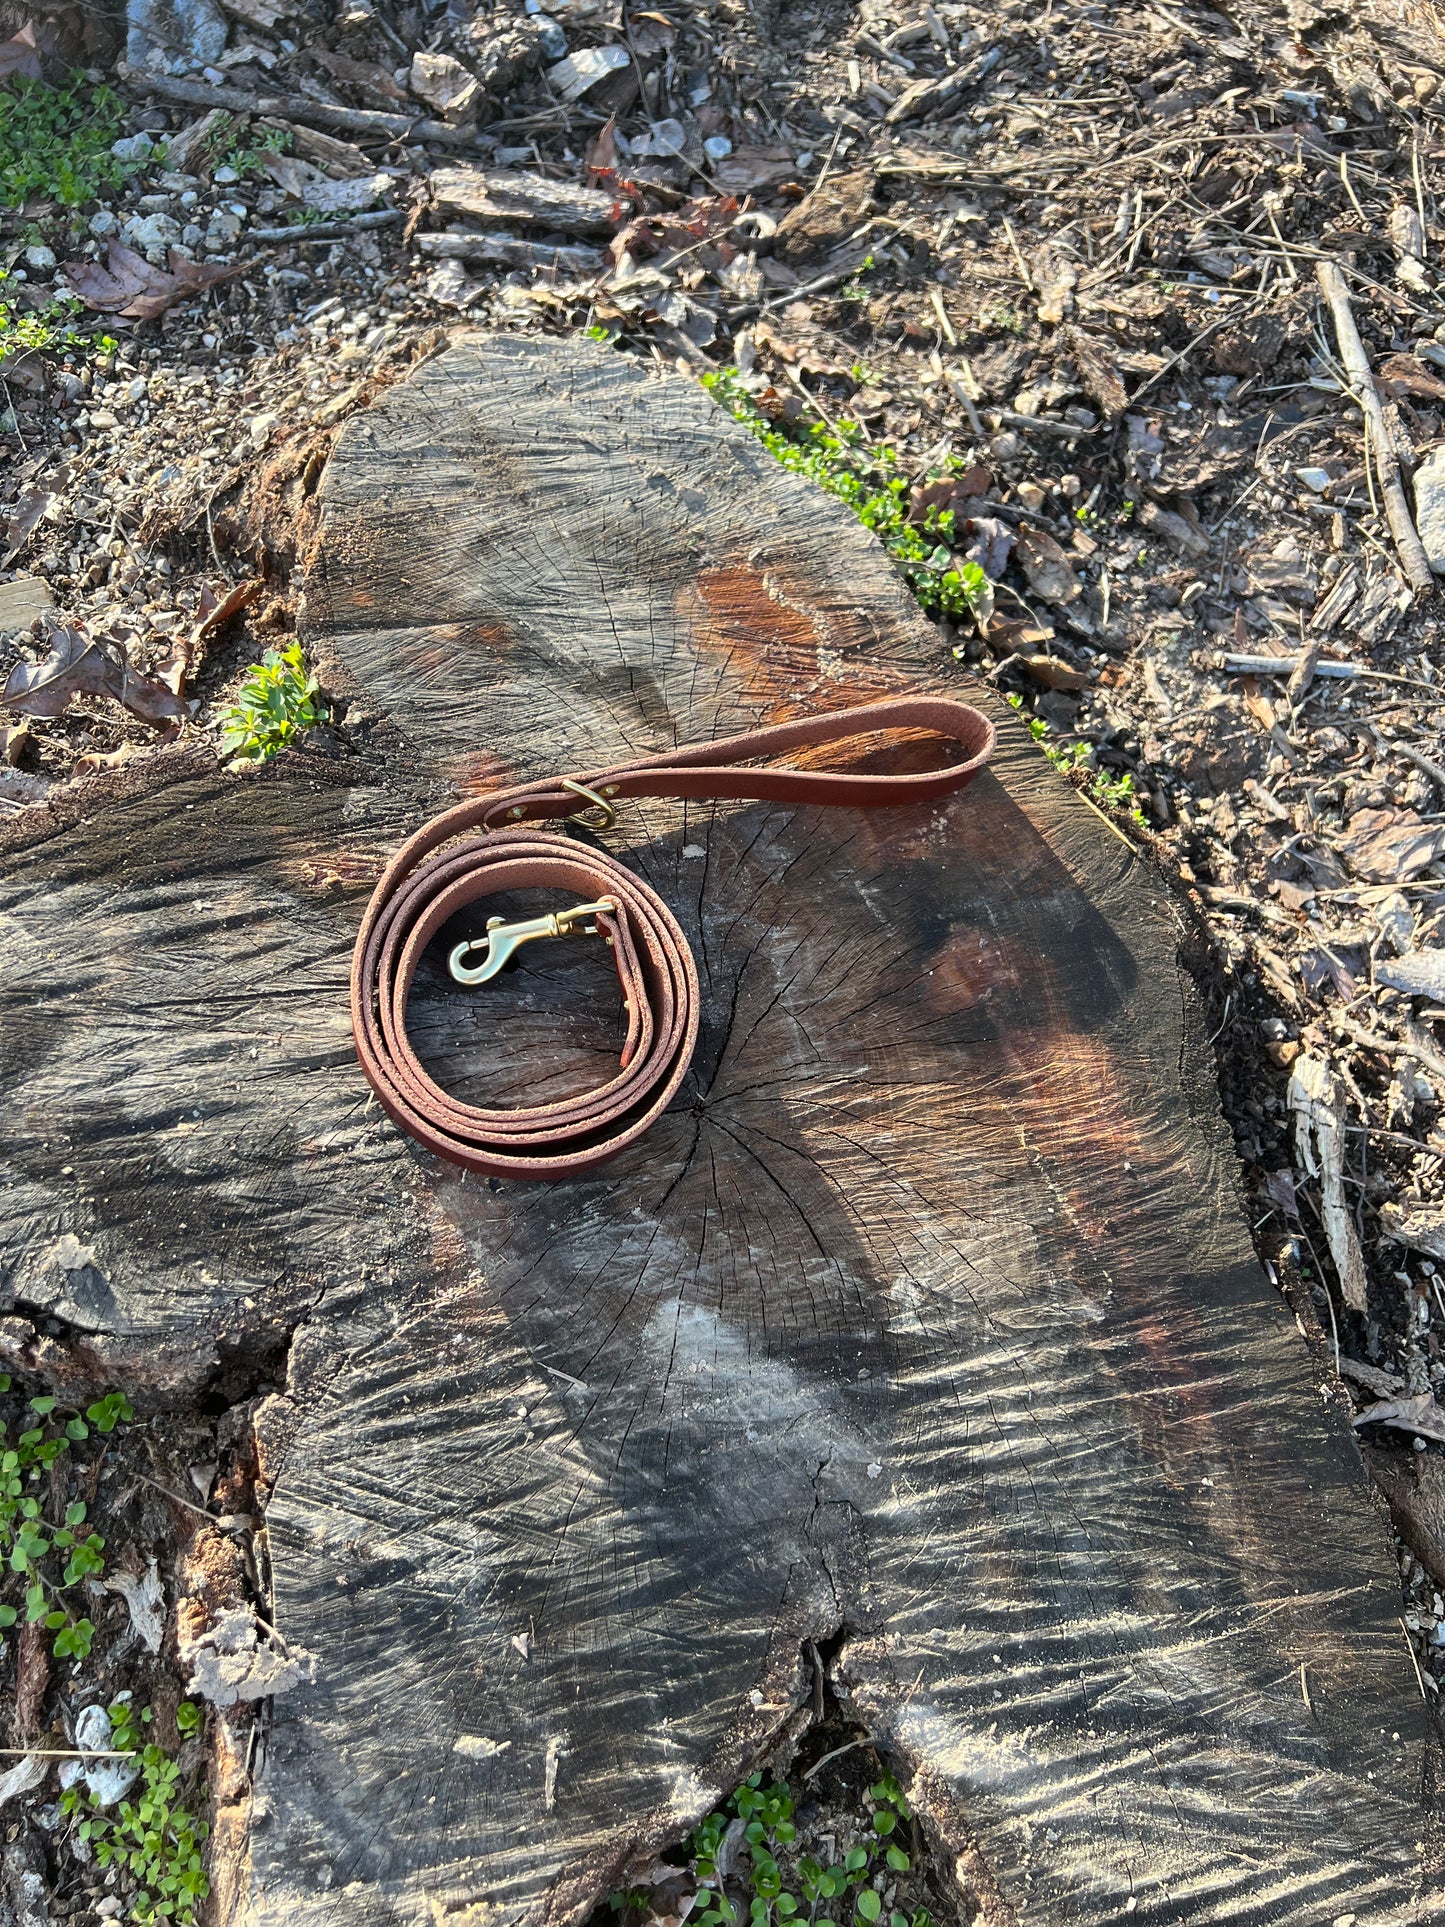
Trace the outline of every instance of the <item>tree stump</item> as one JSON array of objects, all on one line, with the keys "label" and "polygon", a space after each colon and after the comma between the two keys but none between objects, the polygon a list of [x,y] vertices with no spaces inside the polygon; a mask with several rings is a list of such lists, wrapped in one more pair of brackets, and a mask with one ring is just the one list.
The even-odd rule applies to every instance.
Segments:
[{"label": "tree stump", "polygon": [[[896,1758],[931,1833],[990,1922],[1419,1922],[1439,1912],[1436,1740],[1401,1634],[1399,1585],[1345,1415],[1252,1253],[1174,905],[1156,874],[1063,783],[1005,714],[996,762],[960,799],[892,813],[654,802],[630,806],[607,839],[678,911],[703,976],[703,1038],[681,1098],[646,1140],[600,1172],[560,1186],[476,1181],[417,1152],[371,1104],[348,1042],[346,979],[351,938],[383,855],[455,791],[592,765],[922,686],[967,690],[874,540],[836,503],[785,471],[692,385],[584,344],[495,337],[457,345],[348,426],[328,470],[307,627],[322,672],[352,694],[351,751],[324,742],[237,779],[199,752],[167,755],[6,827],[2,874],[10,1301],[61,1318],[95,1371],[183,1396],[225,1364],[286,1357],[286,1393],[261,1414],[276,1623],[319,1661],[315,1683],[277,1700],[225,1918],[264,1927],[575,1922],[638,1852],[682,1834],[749,1770],[806,1695],[805,1643],[832,1641],[845,1705]],[[436,967],[417,990],[414,1032],[450,1089],[495,1102],[598,1080],[617,1051],[616,988],[593,945],[534,945],[486,992],[459,993]]]}]

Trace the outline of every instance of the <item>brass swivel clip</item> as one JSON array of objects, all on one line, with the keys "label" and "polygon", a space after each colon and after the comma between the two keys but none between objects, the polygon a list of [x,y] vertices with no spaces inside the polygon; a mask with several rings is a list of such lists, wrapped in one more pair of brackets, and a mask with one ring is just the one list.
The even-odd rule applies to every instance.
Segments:
[{"label": "brass swivel clip", "polygon": [[[617,911],[615,899],[605,897],[595,902],[581,904],[533,918],[509,923],[499,916],[488,919],[486,937],[466,940],[453,948],[448,958],[451,977],[460,984],[477,985],[498,975],[518,946],[537,939],[599,934],[595,923],[585,925],[579,933],[573,926],[584,918]],[[488,955],[480,965],[471,968],[463,961],[470,952],[485,947]]]}]

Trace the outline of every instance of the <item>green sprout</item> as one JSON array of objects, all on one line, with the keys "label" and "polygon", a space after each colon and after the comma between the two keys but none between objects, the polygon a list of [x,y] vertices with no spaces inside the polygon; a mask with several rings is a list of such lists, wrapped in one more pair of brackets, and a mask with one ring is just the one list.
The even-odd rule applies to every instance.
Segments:
[{"label": "green sprout", "polygon": [[[73,1444],[89,1438],[91,1428],[107,1433],[135,1416],[123,1393],[112,1393],[88,1407],[84,1417],[73,1411],[57,1414],[58,1400],[49,1394],[28,1400],[29,1422],[12,1441],[7,1427],[0,1423],[0,1563],[23,1584],[23,1607],[0,1602],[0,1629],[12,1628],[24,1613],[26,1624],[41,1624],[54,1635],[53,1650],[57,1658],[85,1659],[91,1650],[95,1630],[91,1619],[75,1611],[66,1596],[75,1587],[103,1572],[105,1541],[99,1534],[85,1531],[87,1505],[77,1501],[67,1506],[62,1526],[49,1523],[39,1488],[44,1477]],[[0,1393],[12,1389],[10,1376],[0,1374]]]},{"label": "green sprout", "polygon": [[[706,1816],[686,1842],[683,1850],[699,1884],[690,1920],[698,1927],[732,1927],[746,1916],[748,1927],[871,1927],[882,1919],[883,1901],[879,1888],[887,1874],[904,1875],[913,1869],[909,1854],[892,1838],[899,1824],[912,1818],[895,1776],[886,1772],[867,1790],[869,1834],[831,1866],[798,1852],[793,1796],[785,1784],[765,1784],[762,1773],[754,1773],[723,1807]],[[740,1857],[730,1878],[736,1893],[729,1895],[719,1864],[723,1843],[736,1820],[742,1820],[747,1859]],[[934,1927],[926,1909],[912,1913],[890,1912],[888,1927]],[[627,1889],[610,1897],[616,1912],[646,1905],[646,1894]]]},{"label": "green sprout", "polygon": [[[146,1739],[145,1730],[154,1720],[150,1706],[136,1713],[128,1699],[115,1702],[108,1709],[114,1750],[135,1756],[139,1767],[138,1797],[120,1802],[114,1819],[102,1811],[96,1797],[77,1782],[63,1792],[60,1803],[63,1816],[77,1822],[76,1831],[102,1868],[115,1867],[135,1883],[129,1918],[145,1927],[165,1921],[179,1927],[194,1927],[197,1907],[211,1892],[201,1849],[210,1829],[178,1799],[180,1766],[163,1747]],[[183,1739],[199,1730],[204,1716],[194,1702],[182,1701],[176,1712],[177,1730]]]},{"label": "green sprout", "polygon": [[235,704],[221,716],[220,752],[232,768],[267,761],[307,729],[322,721],[322,708],[316,700],[319,683],[314,674],[308,674],[299,643],[292,643],[282,651],[268,650],[260,662],[247,670]]},{"label": "green sprout", "polygon": [[[1068,777],[1077,773],[1086,779],[1083,784],[1086,793],[1101,806],[1126,812],[1141,829],[1147,826],[1137,800],[1133,776],[1126,771],[1116,776],[1091,767],[1090,760],[1091,750],[1087,743],[1079,740],[1067,748],[1049,742],[1049,724],[1042,718],[1031,715],[1028,719],[1029,734],[1055,768]],[[1011,707],[1022,713],[1023,697],[1016,693],[1005,696]]]},{"label": "green sprout", "polygon": [[877,533],[925,611],[946,617],[985,619],[993,594],[984,570],[977,563],[959,561],[949,546],[954,534],[952,511],[929,510],[922,530],[909,519],[909,485],[905,475],[885,472],[896,467],[896,451],[886,445],[866,451],[859,447],[862,431],[857,423],[844,419],[834,428],[823,422],[786,428],[773,424],[757,407],[734,368],[705,372],[700,383],[733,418],[743,423],[782,466],[804,475],[846,503],[863,524]]}]

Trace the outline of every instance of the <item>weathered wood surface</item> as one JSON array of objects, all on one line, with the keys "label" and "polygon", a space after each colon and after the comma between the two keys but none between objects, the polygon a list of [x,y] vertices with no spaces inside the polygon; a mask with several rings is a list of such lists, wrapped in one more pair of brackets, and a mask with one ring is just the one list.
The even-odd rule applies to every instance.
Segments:
[{"label": "weathered wood surface", "polygon": [[[243,1860],[227,1869],[228,1919],[250,1923],[560,1923],[584,1911],[635,1849],[681,1833],[747,1769],[803,1693],[802,1643],[845,1635],[837,1673],[862,1721],[914,1774],[921,1807],[996,1921],[1427,1922],[1442,1908],[1436,1745],[1402,1640],[1394,1565],[1343,1417],[1250,1249],[1174,911],[1158,881],[1008,726],[995,767],[960,800],[898,814],[639,804],[609,836],[679,910],[703,971],[705,1032],[683,1102],[624,1160],[566,1187],[478,1184],[415,1153],[369,1108],[344,1027],[345,963],[371,866],[453,786],[583,766],[956,675],[870,537],[770,459],[690,385],[587,347],[504,338],[454,348],[349,426],[329,470],[310,641],[374,720],[364,757],[292,756],[245,782],[183,757],[6,832],[2,911],[8,1289],[72,1322],[108,1366],[194,1384],[218,1361],[289,1345],[287,1396],[268,1409],[269,1554],[278,1624],[321,1659],[316,1685],[277,1701]],[[600,958],[583,943],[538,946],[486,997],[422,985],[416,1027],[452,1088],[496,1097],[605,1063],[618,1032]]]}]

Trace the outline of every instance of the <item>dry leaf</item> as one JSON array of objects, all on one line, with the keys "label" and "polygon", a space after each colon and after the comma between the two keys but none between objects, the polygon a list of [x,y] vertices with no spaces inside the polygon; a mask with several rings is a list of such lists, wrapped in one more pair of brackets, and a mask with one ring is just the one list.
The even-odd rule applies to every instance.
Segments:
[{"label": "dry leaf", "polygon": [[1016,554],[1032,590],[1046,601],[1057,603],[1073,602],[1082,594],[1082,589],[1065,552],[1052,536],[1025,524],[1019,529],[1016,539]]},{"label": "dry leaf", "polygon": [[92,309],[136,320],[154,319],[165,312],[183,293],[201,290],[244,271],[244,263],[227,267],[193,261],[171,249],[169,256],[170,272],[155,268],[139,254],[114,238],[109,241],[106,267],[83,261],[63,263],[59,271],[74,294]]},{"label": "dry leaf", "polygon": [[0,82],[16,76],[37,82],[43,79],[35,25],[31,22],[25,25],[9,40],[0,44]]},{"label": "dry leaf", "polygon": [[58,718],[76,696],[108,694],[142,720],[157,726],[189,717],[191,707],[167,686],[132,670],[115,644],[50,616],[43,618],[50,654],[40,663],[20,662],[14,667],[0,695],[0,706],[45,719]]},{"label": "dry leaf", "polygon": [[52,504],[69,477],[69,466],[65,465],[44,481],[36,484],[17,504],[7,527],[7,550],[0,562],[0,567],[8,567],[21,550]]},{"label": "dry leaf", "polygon": [[1356,1428],[1367,1424],[1380,1423],[1433,1440],[1445,1442],[1445,1413],[1429,1392],[1413,1396],[1400,1396],[1379,1401],[1356,1414],[1353,1422]]}]

